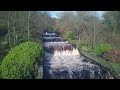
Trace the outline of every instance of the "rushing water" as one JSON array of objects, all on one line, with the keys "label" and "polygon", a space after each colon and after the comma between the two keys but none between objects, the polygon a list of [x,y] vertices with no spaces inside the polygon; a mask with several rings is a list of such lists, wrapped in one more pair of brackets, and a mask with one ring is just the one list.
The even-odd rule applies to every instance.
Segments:
[{"label": "rushing water", "polygon": [[[69,43],[67,42],[69,41],[64,40],[60,37],[54,35],[56,34],[47,33],[49,34],[44,34],[44,38],[43,36],[44,42],[45,53],[44,60],[44,70],[43,75],[45,79],[106,79],[113,78],[109,72],[103,67],[99,65],[96,64],[89,59],[84,57],[85,56],[81,56],[76,47]],[[58,42],[56,39],[56,38],[58,39],[59,38]],[[52,37],[49,37],[50,36]]]}]

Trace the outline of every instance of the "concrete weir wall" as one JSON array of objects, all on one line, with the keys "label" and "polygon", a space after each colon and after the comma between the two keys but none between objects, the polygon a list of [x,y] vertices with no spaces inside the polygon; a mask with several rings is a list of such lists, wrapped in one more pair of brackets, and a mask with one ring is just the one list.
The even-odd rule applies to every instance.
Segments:
[{"label": "concrete weir wall", "polygon": [[77,48],[72,46],[72,44],[68,44],[68,42],[48,42],[44,43],[44,46],[48,48],[46,49],[50,49],[48,50],[53,51],[54,55],[54,56],[58,55],[62,55],[64,56],[68,55],[66,56],[71,55],[79,55],[80,56],[79,52]]}]

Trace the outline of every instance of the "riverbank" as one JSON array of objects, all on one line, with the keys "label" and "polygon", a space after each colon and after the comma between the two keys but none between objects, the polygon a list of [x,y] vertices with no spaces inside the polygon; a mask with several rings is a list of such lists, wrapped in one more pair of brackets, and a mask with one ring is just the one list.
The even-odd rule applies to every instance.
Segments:
[{"label": "riverbank", "polygon": [[82,55],[84,55],[84,56],[93,60],[106,68],[110,71],[112,75],[116,77],[118,79],[120,79],[120,63],[117,63],[106,60],[100,57],[96,56],[93,54],[89,52],[89,53],[85,51],[81,51]]}]

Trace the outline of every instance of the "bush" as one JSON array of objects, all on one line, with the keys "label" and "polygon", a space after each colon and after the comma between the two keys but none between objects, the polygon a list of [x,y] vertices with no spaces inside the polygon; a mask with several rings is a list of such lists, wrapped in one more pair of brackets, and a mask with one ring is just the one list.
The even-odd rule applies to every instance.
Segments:
[{"label": "bush", "polygon": [[48,32],[58,32],[58,31],[57,27],[49,25],[48,26]]},{"label": "bush", "polygon": [[69,41],[77,39],[76,38],[76,36],[74,32],[66,32],[65,38],[69,40]]},{"label": "bush", "polygon": [[105,53],[107,51],[112,48],[110,44],[100,44],[94,48],[93,51],[96,55],[101,55]]},{"label": "bush", "polygon": [[120,50],[110,50],[106,52],[106,53],[102,56],[108,60],[115,62],[120,62]]},{"label": "bush", "polygon": [[1,72],[2,78],[7,79],[28,79],[35,78],[35,65],[38,61],[38,57],[39,58],[43,56],[43,47],[39,45],[34,42],[27,42],[20,44],[20,45],[13,48],[7,55],[4,59],[1,64]]}]

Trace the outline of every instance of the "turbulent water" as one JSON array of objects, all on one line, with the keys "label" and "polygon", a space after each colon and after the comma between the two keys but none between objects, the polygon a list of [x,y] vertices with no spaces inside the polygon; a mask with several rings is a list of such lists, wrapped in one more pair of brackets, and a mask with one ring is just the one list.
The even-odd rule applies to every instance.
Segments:
[{"label": "turbulent water", "polygon": [[[81,56],[76,47],[66,41],[62,39],[58,40],[58,42],[55,40],[56,38],[55,34],[47,33],[49,34],[44,35],[44,46],[45,50],[44,63],[44,70],[43,75],[45,79],[106,79],[113,78],[107,70],[103,67],[94,63],[90,60],[89,59],[84,57],[85,56]],[[57,35],[57,39],[62,37],[58,37]]]}]

